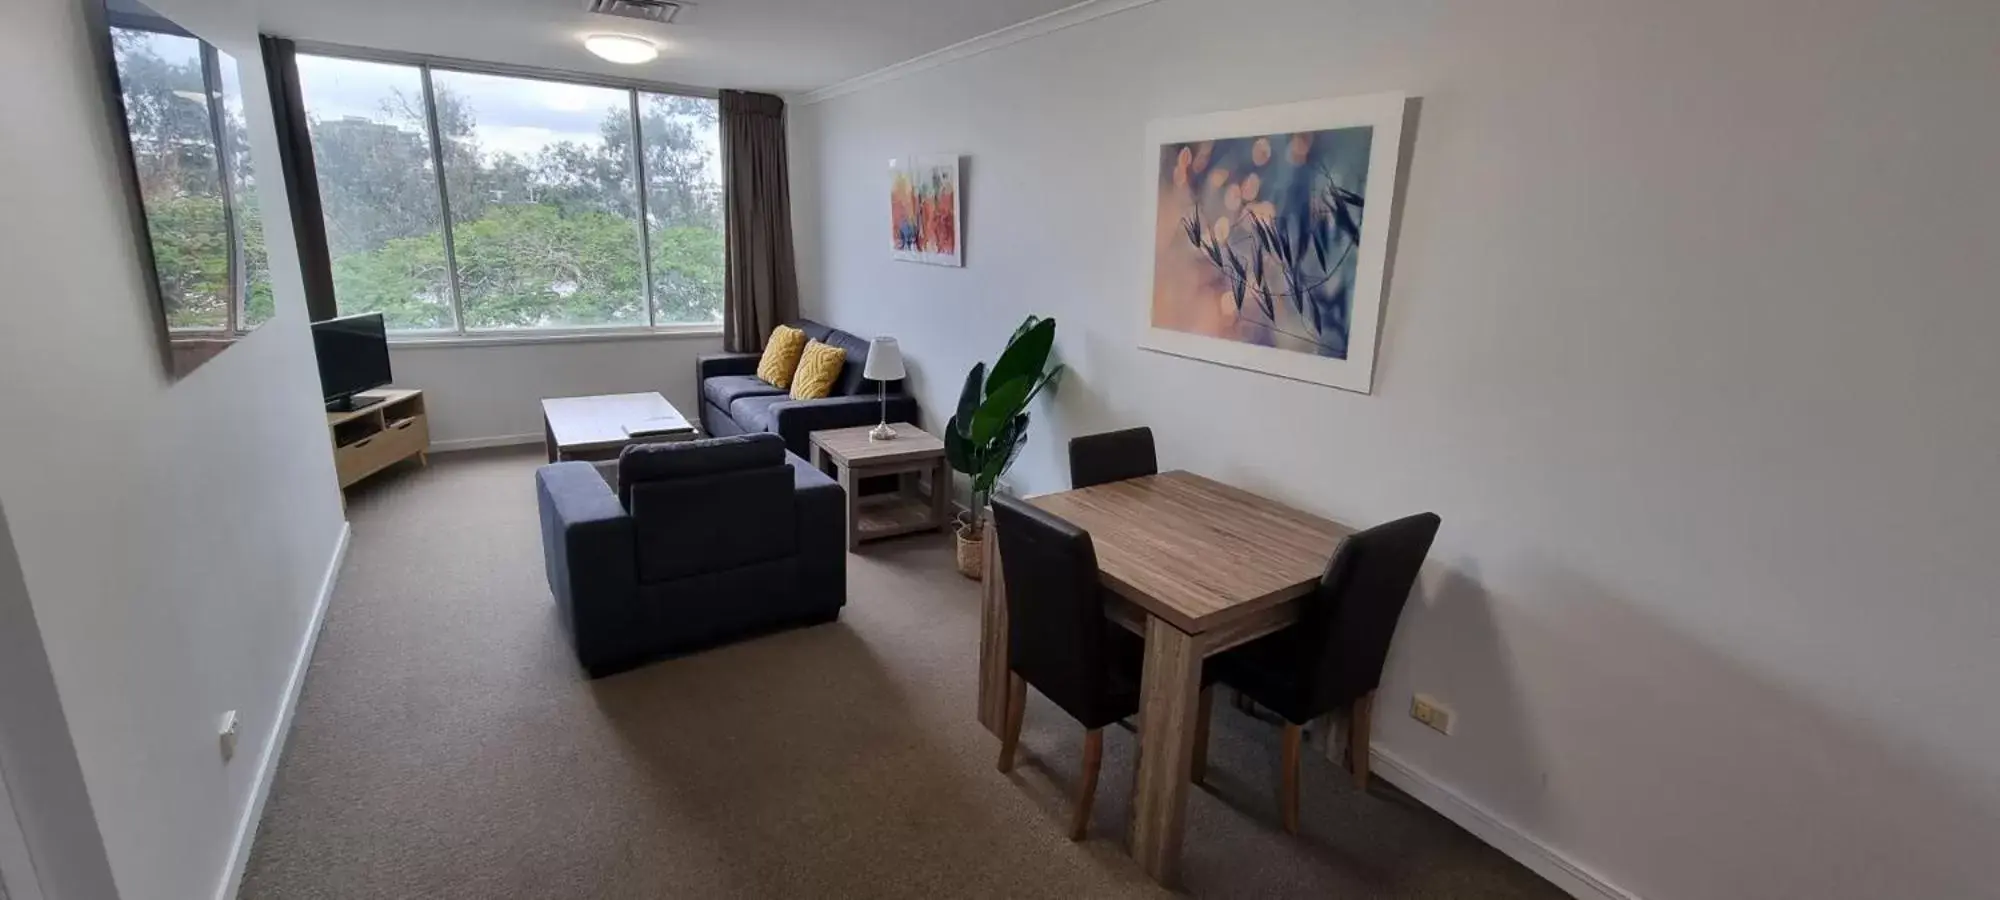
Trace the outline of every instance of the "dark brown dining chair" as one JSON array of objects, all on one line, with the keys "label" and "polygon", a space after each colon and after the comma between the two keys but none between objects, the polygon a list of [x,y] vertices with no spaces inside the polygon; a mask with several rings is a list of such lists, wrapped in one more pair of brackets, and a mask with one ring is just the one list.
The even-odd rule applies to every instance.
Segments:
[{"label": "dark brown dining chair", "polygon": [[[1352,716],[1347,760],[1358,788],[1367,786],[1370,722],[1374,696],[1399,617],[1442,521],[1436,514],[1424,513],[1377,526],[1349,536],[1337,549],[1314,593],[1307,598],[1299,623],[1209,659],[1209,674],[1284,718],[1279,802],[1285,831],[1296,834],[1299,827],[1299,765],[1304,723],[1345,706]],[[1197,741],[1207,742],[1206,702],[1197,723]],[[1197,748],[1197,764],[1206,755]],[[1194,780],[1203,780],[1197,767]]]},{"label": "dark brown dining chair", "polygon": [[1156,474],[1158,469],[1153,435],[1149,427],[1134,428],[1072,438],[1068,447],[1072,487],[1079,488]]},{"label": "dark brown dining chair", "polygon": [[1064,520],[1008,495],[992,497],[993,522],[1001,554],[1009,619],[1008,648],[1009,681],[998,770],[1012,771],[1026,700],[1026,687],[1030,684],[1083,725],[1085,732],[1081,781],[1070,826],[1070,839],[1081,840],[1086,833],[1102,759],[1103,727],[1137,713],[1144,641],[1107,621],[1095,550],[1090,535]]}]

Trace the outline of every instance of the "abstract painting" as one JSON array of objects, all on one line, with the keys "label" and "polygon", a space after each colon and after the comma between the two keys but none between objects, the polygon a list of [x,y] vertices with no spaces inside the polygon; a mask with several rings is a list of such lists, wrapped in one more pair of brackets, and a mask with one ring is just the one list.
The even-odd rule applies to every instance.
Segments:
[{"label": "abstract painting", "polygon": [[945,266],[962,266],[961,190],[959,157],[946,155],[916,155],[891,160],[891,235],[892,257],[896,259]]},{"label": "abstract painting", "polygon": [[1145,166],[1153,250],[1145,348],[1357,391],[1370,391],[1406,97],[1389,94],[1286,105],[1156,122],[1150,126]]}]

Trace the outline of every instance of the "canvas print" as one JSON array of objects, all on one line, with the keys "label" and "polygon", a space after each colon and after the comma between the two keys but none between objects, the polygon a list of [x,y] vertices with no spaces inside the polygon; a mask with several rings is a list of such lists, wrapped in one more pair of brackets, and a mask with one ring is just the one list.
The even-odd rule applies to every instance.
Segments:
[{"label": "canvas print", "polygon": [[1149,146],[1153,249],[1147,347],[1351,389],[1369,389],[1384,251],[1401,121],[1401,97],[1308,103],[1155,124]]},{"label": "canvas print", "polygon": [[919,156],[891,160],[891,241],[893,258],[922,263],[950,266],[962,266],[959,158],[955,156]]}]

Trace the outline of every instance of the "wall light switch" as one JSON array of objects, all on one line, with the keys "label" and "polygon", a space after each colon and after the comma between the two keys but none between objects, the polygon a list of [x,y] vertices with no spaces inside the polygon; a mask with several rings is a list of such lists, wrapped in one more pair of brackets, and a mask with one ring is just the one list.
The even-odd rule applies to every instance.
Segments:
[{"label": "wall light switch", "polygon": [[232,710],[225,713],[221,720],[219,728],[219,744],[221,756],[225,762],[232,760],[235,753],[239,730],[238,711]]}]

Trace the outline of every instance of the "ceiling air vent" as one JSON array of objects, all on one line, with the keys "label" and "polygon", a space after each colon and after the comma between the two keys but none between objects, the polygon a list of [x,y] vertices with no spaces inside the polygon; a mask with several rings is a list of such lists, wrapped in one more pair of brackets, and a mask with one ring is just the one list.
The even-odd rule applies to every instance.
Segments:
[{"label": "ceiling air vent", "polygon": [[681,11],[684,4],[670,0],[586,0],[586,7],[589,12],[648,21],[670,25]]}]

